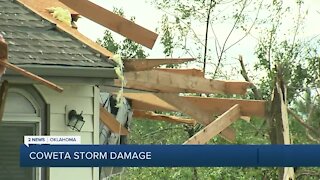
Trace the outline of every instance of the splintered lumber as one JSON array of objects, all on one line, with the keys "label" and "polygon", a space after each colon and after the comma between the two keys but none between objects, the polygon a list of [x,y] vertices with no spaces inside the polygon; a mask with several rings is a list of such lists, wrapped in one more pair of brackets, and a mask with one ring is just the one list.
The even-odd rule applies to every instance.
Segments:
[{"label": "splintered lumber", "polygon": [[[158,85],[156,85],[153,83],[148,83],[139,81],[131,80],[127,80],[126,78],[126,81],[125,88],[130,89],[140,90],[142,91],[153,92],[170,93],[179,93],[177,92],[184,93],[189,93],[187,92],[189,91],[174,87],[166,87]],[[121,82],[119,79],[115,79],[114,81],[114,85],[119,88],[120,86],[121,88]]]},{"label": "splintered lumber", "polygon": [[239,118],[249,123],[251,121],[251,117],[247,116],[242,116]]},{"label": "splintered lumber", "polygon": [[[132,108],[137,110],[156,111],[154,110],[171,111],[178,111],[178,109],[158,97],[154,94],[150,93],[124,93],[123,95],[124,97],[129,99],[132,100]],[[143,103],[145,103],[146,106],[141,106],[138,104],[136,104],[140,102]],[[152,107],[153,108],[148,108],[148,106]]]},{"label": "splintered lumber", "polygon": [[[213,118],[213,114],[202,110],[200,107],[196,106],[188,101],[188,100],[181,98],[180,99],[178,95],[173,94],[157,93],[156,96],[161,99],[175,107],[180,111],[185,114],[189,115],[200,123],[204,125],[207,125],[211,123]],[[227,140],[231,142],[235,141],[235,133],[229,133],[232,131],[228,130],[230,131],[222,131],[220,135]]]},{"label": "splintered lumber", "polygon": [[133,113],[133,117],[137,118],[141,118],[153,120],[157,120],[169,122],[174,123],[182,123],[191,125],[195,125],[196,123],[197,122],[193,119],[188,119],[180,117],[173,116],[160,114],[157,114],[151,111],[146,111],[134,110]]},{"label": "splintered lumber", "polygon": [[0,99],[1,97],[0,102],[0,121],[1,123],[3,116],[5,107],[6,97],[7,99],[8,85],[8,81],[4,80],[6,81],[3,81],[1,86],[0,93]]},{"label": "splintered lumber", "polygon": [[205,127],[200,131],[190,138],[185,142],[182,144],[204,144],[206,143],[215,136],[231,125],[234,122],[238,119],[240,118],[240,106],[237,104],[231,108],[220,116],[215,120]]},{"label": "splintered lumber", "polygon": [[[125,77],[128,83],[127,83],[126,87],[129,88],[145,90],[152,90],[161,92],[176,93],[184,92],[195,93],[215,93],[238,94],[245,95],[247,89],[251,84],[247,82],[232,82],[228,81],[207,79],[203,77],[199,77],[168,72],[153,70],[148,71],[130,72],[125,72]],[[115,81],[115,85],[119,85],[119,81]],[[143,83],[143,86],[139,85]]]},{"label": "splintered lumber", "polygon": [[141,71],[150,70],[161,65],[170,64],[179,64],[196,60],[193,58],[168,58],[164,59],[127,59],[123,60],[124,66],[126,71]]},{"label": "splintered lumber", "polygon": [[213,112],[214,114],[218,114],[218,115],[223,113],[229,109],[236,104],[239,104],[241,108],[241,115],[244,116],[249,116],[249,117],[253,116],[260,117],[264,118],[266,115],[266,101],[262,100],[246,100],[242,99],[224,98],[207,98],[203,97],[187,96],[182,97],[185,98],[197,106],[201,107],[204,110],[208,112]]},{"label": "splintered lumber", "polygon": [[128,135],[129,133],[129,131],[118,122],[115,117],[104,108],[101,105],[100,107],[100,120],[114,133],[116,133],[122,135]]},{"label": "splintered lumber", "polygon": [[[266,116],[265,112],[266,108],[266,101],[260,100],[249,100],[226,98],[211,98],[191,96],[177,96],[176,99],[185,99],[190,105],[190,103],[200,108],[204,111],[208,113],[216,115],[220,115],[229,109],[236,104],[239,104],[241,108],[241,116],[249,116],[264,117]],[[149,93],[124,93],[124,97],[132,100],[132,105],[133,109],[148,111],[153,111],[157,110],[166,111],[179,111],[177,108],[158,98],[155,94]],[[183,106],[184,104],[179,105]]]},{"label": "splintered lumber", "polygon": [[138,25],[133,22],[122,17],[87,0],[58,0],[76,11],[83,16],[101,25],[134,41],[148,48],[152,49],[156,40],[158,36],[157,34]]},{"label": "splintered lumber", "polygon": [[0,75],[2,75],[5,69],[4,67],[5,67],[23,75],[24,76],[32,79],[40,83],[45,85],[50,88],[59,92],[62,92],[63,90],[64,89],[55,84],[36,75],[32,73],[10,63],[9,63],[7,58],[8,56],[8,47],[6,42],[5,44],[5,41],[0,39]]},{"label": "splintered lumber", "polygon": [[196,69],[181,69],[165,68],[155,68],[157,69],[153,69],[157,71],[162,71],[174,73],[185,75],[194,76],[200,77],[204,77],[204,72],[202,70]]},{"label": "splintered lumber", "polygon": [[0,65],[7,67],[7,68],[12,70],[16,72],[21,74],[22,75],[40,83],[56,91],[61,93],[63,90],[63,88],[51,82],[36,75],[30,72],[18,67],[18,66],[12,64],[6,61],[0,61]]}]

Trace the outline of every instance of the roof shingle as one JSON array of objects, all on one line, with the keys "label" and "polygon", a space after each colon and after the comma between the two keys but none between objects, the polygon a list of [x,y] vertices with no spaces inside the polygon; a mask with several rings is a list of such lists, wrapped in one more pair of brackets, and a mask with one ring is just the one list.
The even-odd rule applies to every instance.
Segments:
[{"label": "roof shingle", "polygon": [[7,42],[9,47],[9,61],[14,64],[19,65],[33,64],[42,65],[80,66],[81,67],[99,67],[108,68],[115,67],[111,60],[90,48],[76,39],[65,33],[58,30],[55,25],[37,15],[24,7],[18,2],[14,0],[0,0],[0,33],[3,35]]}]

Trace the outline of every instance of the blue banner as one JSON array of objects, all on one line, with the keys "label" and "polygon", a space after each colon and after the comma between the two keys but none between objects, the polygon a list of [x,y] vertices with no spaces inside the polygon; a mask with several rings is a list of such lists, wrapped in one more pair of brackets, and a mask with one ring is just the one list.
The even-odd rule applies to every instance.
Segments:
[{"label": "blue banner", "polygon": [[320,145],[30,145],[28,148],[25,144],[20,146],[20,165],[23,167],[106,167],[110,166],[117,167],[237,167],[285,167],[308,166],[320,166]]}]

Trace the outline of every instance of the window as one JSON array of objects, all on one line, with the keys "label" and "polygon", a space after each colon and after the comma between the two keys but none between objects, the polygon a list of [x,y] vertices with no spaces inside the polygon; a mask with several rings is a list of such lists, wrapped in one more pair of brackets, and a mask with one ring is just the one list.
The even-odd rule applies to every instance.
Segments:
[{"label": "window", "polygon": [[0,180],[14,179],[17,180],[42,180],[44,176],[45,168],[20,168],[20,145],[23,144],[23,136],[28,135],[39,135],[45,133],[44,129],[45,125],[44,116],[45,118],[45,106],[44,102],[41,97],[33,87],[25,86],[14,86],[9,89],[7,98],[5,106],[5,111],[3,119],[0,125]]}]

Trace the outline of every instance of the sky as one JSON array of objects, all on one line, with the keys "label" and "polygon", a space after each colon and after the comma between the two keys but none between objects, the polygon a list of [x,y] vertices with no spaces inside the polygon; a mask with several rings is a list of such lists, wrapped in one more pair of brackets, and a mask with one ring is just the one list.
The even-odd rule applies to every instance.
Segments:
[{"label": "sky", "polygon": [[[159,23],[164,12],[155,8],[144,0],[90,0],[93,2],[109,10],[113,10],[113,7],[120,8],[124,10],[126,17],[136,16],[136,23],[150,30],[155,31],[156,28],[159,27]],[[307,18],[306,18],[303,31],[298,37],[307,38],[320,34],[320,27],[319,23],[320,15],[320,0],[305,0],[303,10],[308,12]],[[254,50],[256,45],[256,39],[249,37],[239,43],[239,44],[228,51],[229,58],[228,60],[231,64],[236,63],[239,54],[243,55],[245,60],[249,61],[248,64],[256,61],[254,54]],[[99,38],[103,37],[103,32],[107,29],[85,18],[80,18],[77,23],[79,31],[94,41],[95,41]],[[149,58],[160,58],[164,57],[161,45],[158,38],[153,49],[146,51],[150,54]],[[218,34],[222,42],[228,34],[226,30],[231,26],[220,24],[215,24],[215,28],[216,34]],[[296,16],[297,9],[292,8],[292,17],[288,17],[288,19],[284,22],[287,23],[284,27],[292,28],[293,21],[291,18]],[[241,36],[241,32],[235,32],[230,38],[229,43],[236,41]],[[204,26],[194,27],[195,30],[200,36],[204,36]],[[284,3],[289,5],[295,2],[295,0],[284,0]],[[213,65],[208,65],[208,69],[214,69],[214,62]],[[116,39],[122,39],[121,35],[116,35]],[[252,34],[258,34],[260,33],[253,30]]]}]

